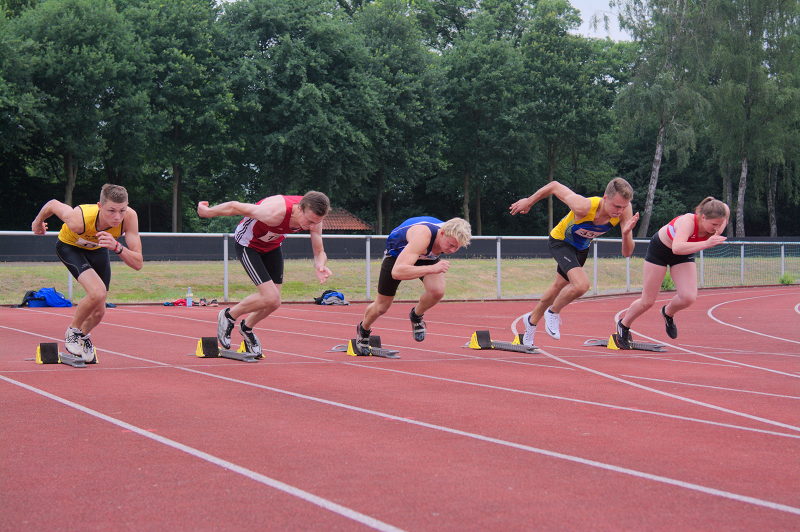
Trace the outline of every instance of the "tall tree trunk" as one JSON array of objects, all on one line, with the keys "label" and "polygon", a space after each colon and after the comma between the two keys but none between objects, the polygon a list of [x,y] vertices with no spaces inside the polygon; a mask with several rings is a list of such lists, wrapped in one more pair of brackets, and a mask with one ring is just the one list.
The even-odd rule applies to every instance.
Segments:
[{"label": "tall tree trunk", "polygon": [[383,212],[384,224],[387,229],[388,234],[388,227],[391,227],[390,220],[391,220],[392,212],[391,205],[392,207],[391,195],[384,193],[382,196],[382,210]]},{"label": "tall tree trunk", "polygon": [[377,226],[377,234],[383,234],[383,216],[384,180],[384,176],[383,169],[380,169],[377,174],[376,208],[377,220],[376,222]]},{"label": "tall tree trunk", "polygon": [[776,202],[777,184],[778,164],[771,164],[769,168],[767,187],[767,201],[770,232],[770,237],[774,238],[778,236],[777,229]]},{"label": "tall tree trunk", "polygon": [[744,205],[747,185],[748,159],[746,156],[741,159],[741,168],[739,180],[739,184],[737,197],[736,214],[736,237],[745,237],[744,215],[745,213]]},{"label": "tall tree trunk", "polygon": [[656,148],[652,162],[643,216],[640,221],[637,236],[639,238],[644,238],[648,235],[648,231],[653,209],[655,192],[657,187],[663,155],[666,125],[665,121],[662,119],[658,130]]},{"label": "tall tree trunk", "polygon": [[183,170],[181,166],[177,164],[173,164],[173,176],[172,199],[172,232],[179,232],[182,230],[181,209],[181,185]]},{"label": "tall tree trunk", "polygon": [[470,195],[471,177],[469,172],[465,172],[463,180],[463,188],[464,192],[462,205],[463,217],[466,221],[470,222],[470,209],[469,205],[470,199]]},{"label": "tall tree trunk", "polygon": [[[556,156],[557,150],[554,143],[550,143],[547,149],[548,171],[548,183],[553,181],[554,177],[556,162]],[[553,199],[552,195],[548,197],[547,209],[548,221],[548,233],[554,228],[553,215]]]},{"label": "tall tree trunk", "polygon": [[482,235],[482,227],[481,204],[481,187],[478,187],[476,191],[475,200],[475,217],[476,235]]},{"label": "tall tree trunk", "polygon": [[76,184],[77,166],[75,163],[73,154],[70,152],[64,153],[63,162],[63,167],[66,180],[65,193],[65,199],[64,203],[71,206],[73,201],[73,192]]},{"label": "tall tree trunk", "polygon": [[[730,176],[729,169],[725,168],[722,172],[723,182],[723,200],[729,207],[733,207],[732,180]],[[726,229],[726,236],[733,239],[734,235],[733,224],[728,223]]]}]

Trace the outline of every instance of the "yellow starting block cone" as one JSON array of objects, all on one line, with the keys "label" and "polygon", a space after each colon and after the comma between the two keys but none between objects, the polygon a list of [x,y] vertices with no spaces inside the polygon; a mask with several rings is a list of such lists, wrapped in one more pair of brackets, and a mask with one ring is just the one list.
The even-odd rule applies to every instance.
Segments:
[{"label": "yellow starting block cone", "polygon": [[512,342],[511,341],[512,345],[523,345],[523,341],[522,340],[524,335],[522,334],[516,334]]},{"label": "yellow starting block cone", "polygon": [[346,354],[352,356],[360,356],[360,353],[356,350],[355,343],[356,345],[356,341],[355,339],[351,339],[348,343],[347,345],[347,349]]},{"label": "yellow starting block cone", "polygon": [[607,348],[609,349],[616,350],[620,350],[616,343],[614,334],[611,334],[608,341]]}]

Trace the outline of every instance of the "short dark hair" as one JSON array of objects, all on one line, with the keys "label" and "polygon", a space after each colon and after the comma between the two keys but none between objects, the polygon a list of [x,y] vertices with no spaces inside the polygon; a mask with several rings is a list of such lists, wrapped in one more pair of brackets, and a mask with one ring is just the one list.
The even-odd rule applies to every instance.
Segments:
[{"label": "short dark hair", "polygon": [[114,203],[128,203],[128,194],[126,189],[122,186],[111,184],[105,184],[101,189],[99,204],[103,204],[110,201]]},{"label": "short dark hair", "polygon": [[632,200],[634,191],[631,185],[624,179],[620,177],[616,177],[609,182],[606,188],[604,195],[608,196],[609,198],[618,195],[627,200]]},{"label": "short dark hair", "polygon": [[303,211],[308,210],[320,216],[326,216],[330,210],[330,200],[324,193],[312,190],[307,192],[302,198],[299,204]]}]

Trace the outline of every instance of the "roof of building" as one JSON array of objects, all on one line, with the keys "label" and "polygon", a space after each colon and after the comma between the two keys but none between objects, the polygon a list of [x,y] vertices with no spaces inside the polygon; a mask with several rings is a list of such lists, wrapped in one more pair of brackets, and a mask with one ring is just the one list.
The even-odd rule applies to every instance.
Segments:
[{"label": "roof of building", "polygon": [[337,207],[332,209],[330,213],[323,219],[323,231],[364,231],[371,232],[373,227],[343,208]]}]

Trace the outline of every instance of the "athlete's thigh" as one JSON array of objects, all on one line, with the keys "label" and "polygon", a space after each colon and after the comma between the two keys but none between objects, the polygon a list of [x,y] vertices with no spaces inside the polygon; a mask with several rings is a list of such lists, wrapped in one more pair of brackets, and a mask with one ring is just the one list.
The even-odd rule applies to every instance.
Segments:
[{"label": "athlete's thigh", "polygon": [[443,293],[445,289],[446,283],[445,273],[438,273],[436,274],[429,274],[425,275],[422,279],[423,284],[427,292],[438,292]]},{"label": "athlete's thigh", "polygon": [[682,294],[697,294],[697,273],[695,261],[690,261],[677,264],[670,267],[670,273],[677,291]]}]

